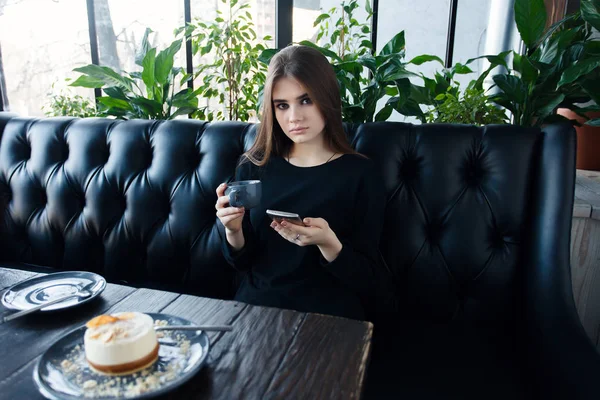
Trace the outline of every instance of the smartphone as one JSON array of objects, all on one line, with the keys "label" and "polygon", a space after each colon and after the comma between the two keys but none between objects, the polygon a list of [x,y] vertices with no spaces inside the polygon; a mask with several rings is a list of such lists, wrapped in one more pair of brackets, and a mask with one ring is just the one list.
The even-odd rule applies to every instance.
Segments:
[{"label": "smartphone", "polygon": [[266,210],[266,214],[273,220],[279,223],[284,220],[295,225],[306,226],[303,222],[302,218],[298,214],[280,211],[272,210]]}]

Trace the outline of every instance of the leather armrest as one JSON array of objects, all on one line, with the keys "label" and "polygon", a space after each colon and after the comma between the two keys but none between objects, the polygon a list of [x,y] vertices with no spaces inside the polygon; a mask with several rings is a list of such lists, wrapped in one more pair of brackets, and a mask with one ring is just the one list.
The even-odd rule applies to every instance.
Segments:
[{"label": "leather armrest", "polygon": [[532,219],[531,229],[537,235],[531,235],[526,246],[526,261],[527,271],[524,290],[525,301],[524,322],[526,328],[525,349],[531,367],[537,377],[536,388],[549,398],[588,399],[598,399],[600,395],[600,355],[582,327],[573,298],[570,263],[570,240],[575,179],[575,154],[576,138],[573,128],[566,126],[554,126],[546,129],[543,133],[539,167],[533,184]]}]

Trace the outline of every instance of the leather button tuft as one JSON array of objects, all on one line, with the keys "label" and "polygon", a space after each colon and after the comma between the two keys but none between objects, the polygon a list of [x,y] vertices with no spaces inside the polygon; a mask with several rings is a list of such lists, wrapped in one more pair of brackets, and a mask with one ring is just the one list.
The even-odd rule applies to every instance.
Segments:
[{"label": "leather button tuft", "polygon": [[417,176],[417,164],[416,160],[410,158],[406,158],[402,163],[400,170],[400,174],[402,179],[405,180],[412,180],[416,178]]},{"label": "leather button tuft", "polygon": [[438,244],[441,238],[441,236],[443,228],[441,224],[437,223],[431,223],[427,228],[427,234],[429,241],[432,245],[434,245]]}]

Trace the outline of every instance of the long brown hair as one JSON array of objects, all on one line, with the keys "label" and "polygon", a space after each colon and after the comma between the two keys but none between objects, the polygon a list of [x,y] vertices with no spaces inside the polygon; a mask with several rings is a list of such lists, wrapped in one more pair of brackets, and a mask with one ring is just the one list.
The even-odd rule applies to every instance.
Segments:
[{"label": "long brown hair", "polygon": [[285,134],[276,119],[272,99],[272,93],[275,83],[282,77],[293,78],[305,87],[310,98],[320,111],[325,120],[324,139],[329,148],[339,154],[358,154],[352,148],[349,143],[342,124],[341,101],[338,83],[333,68],[326,58],[317,50],[307,46],[295,45],[284,48],[271,59],[264,89],[261,121],[256,139],[253,145],[244,155],[241,160],[246,159],[259,166],[265,165],[271,156],[287,156],[293,143]]}]

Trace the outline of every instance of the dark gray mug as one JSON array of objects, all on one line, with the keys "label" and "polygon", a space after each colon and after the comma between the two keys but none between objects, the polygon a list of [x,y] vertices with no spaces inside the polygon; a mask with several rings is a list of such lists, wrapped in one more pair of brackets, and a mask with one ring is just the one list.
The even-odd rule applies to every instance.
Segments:
[{"label": "dark gray mug", "polygon": [[243,207],[247,209],[253,208],[260,204],[262,194],[261,181],[259,180],[248,180],[244,181],[240,181],[228,183],[224,194],[229,196],[229,202],[231,207]]}]

